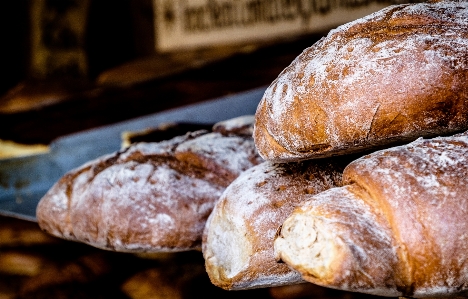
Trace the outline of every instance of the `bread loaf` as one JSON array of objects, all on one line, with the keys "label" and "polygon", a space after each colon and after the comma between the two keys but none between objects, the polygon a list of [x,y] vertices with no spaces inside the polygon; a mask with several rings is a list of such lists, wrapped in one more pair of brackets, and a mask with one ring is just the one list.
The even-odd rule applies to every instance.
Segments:
[{"label": "bread loaf", "polygon": [[441,1],[433,3],[406,4],[391,6],[368,16],[338,27],[311,47],[304,50],[268,87],[257,109],[254,137],[259,153],[264,159],[278,162],[291,161],[345,154],[371,148],[376,149],[410,142],[419,137],[432,137],[451,134],[468,129],[468,27],[468,1]]},{"label": "bread loaf", "polygon": [[[165,141],[154,143],[137,143],[124,150],[99,158],[67,173],[53,186],[41,200],[37,208],[37,219],[41,228],[54,236],[86,243],[99,248],[118,251],[137,252],[181,251],[201,248],[201,239],[206,220],[218,198],[227,186],[243,171],[261,162],[255,148],[252,136],[231,133],[225,126],[233,124],[228,122],[217,126],[219,130],[224,129],[224,134],[217,132],[197,131]],[[234,118],[233,123],[244,123]]]},{"label": "bread loaf", "polygon": [[286,218],[301,201],[306,194],[314,194],[338,185],[341,181],[341,173],[349,160],[339,159],[332,161],[325,159],[320,161],[306,161],[297,163],[277,164],[266,162],[253,167],[240,175],[225,191],[216,205],[207,222],[203,236],[203,252],[207,272],[213,284],[228,290],[237,290],[295,284],[303,281],[298,273],[292,270],[285,264],[278,264],[274,256],[273,241],[278,228]]},{"label": "bread loaf", "polygon": [[468,296],[468,132],[450,137],[441,137],[430,139],[419,139],[410,144],[376,152],[351,162],[345,169],[343,175],[344,186],[331,189],[310,197],[285,220],[279,236],[275,241],[276,256],[301,273],[304,279],[323,286],[384,296],[405,296],[417,298]]}]

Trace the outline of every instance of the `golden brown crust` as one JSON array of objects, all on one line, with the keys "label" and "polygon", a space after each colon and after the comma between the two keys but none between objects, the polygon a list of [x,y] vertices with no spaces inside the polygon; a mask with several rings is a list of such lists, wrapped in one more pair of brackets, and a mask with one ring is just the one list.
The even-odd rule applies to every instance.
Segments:
[{"label": "golden brown crust", "polygon": [[[284,223],[281,237],[276,240],[275,245],[282,258],[296,269],[300,270],[307,280],[330,287],[387,296],[408,296],[417,298],[466,296],[468,292],[466,282],[468,278],[468,245],[466,241],[468,228],[468,132],[450,137],[441,137],[430,139],[419,139],[413,143],[376,152],[353,161],[345,169],[343,175],[344,187],[331,189],[314,196],[294,212]],[[315,252],[324,246],[339,249],[327,259],[302,253],[294,255],[305,247],[306,252]],[[318,237],[310,242],[310,231],[326,236],[321,243]],[[313,223],[307,229],[303,223]],[[294,240],[302,240],[293,244]]]},{"label": "golden brown crust", "polygon": [[393,234],[401,248],[399,252],[400,268],[405,270],[401,274],[408,289],[409,295],[441,291],[442,287],[461,295],[468,290],[464,285],[467,279],[465,266],[468,261],[466,254],[468,246],[465,240],[468,227],[466,220],[468,208],[468,139],[463,133],[455,137],[439,138],[428,140],[420,139],[408,145],[375,153],[351,164],[346,170],[344,177],[345,182],[355,182],[367,190],[383,211],[393,230]]},{"label": "golden brown crust", "polygon": [[69,172],[57,182],[41,200],[37,209],[37,217],[40,227],[51,234],[63,238],[83,242],[99,248],[118,251],[139,252],[181,251],[201,248],[201,236],[207,218],[223,190],[243,171],[263,161],[256,152],[252,137],[232,135],[227,136],[214,132],[198,131],[157,143],[137,143],[124,150],[97,159]]},{"label": "golden brown crust", "polygon": [[349,185],[339,188],[333,188],[310,198],[298,207],[294,212],[283,224],[280,235],[275,241],[275,249],[281,260],[300,272],[305,280],[323,286],[384,296],[394,297],[401,294],[397,288],[399,278],[394,278],[393,271],[397,263],[393,236],[390,227],[378,209],[369,204],[369,197],[365,190],[355,185]]},{"label": "golden brown crust", "polygon": [[206,225],[203,237],[203,251],[207,272],[213,284],[225,289],[234,290],[277,286],[298,283],[302,281],[297,272],[293,271],[285,264],[278,264],[274,255],[273,246],[274,237],[279,227],[296,205],[304,200],[304,196],[317,193],[338,185],[341,181],[341,175],[342,171],[350,159],[335,159],[337,160],[306,161],[297,163],[277,164],[266,162],[253,167],[242,174],[227,188],[216,205]]},{"label": "golden brown crust", "polygon": [[349,153],[369,148],[410,141],[422,136],[434,136],[468,129],[468,73],[468,4],[464,2],[441,1],[437,3],[426,3],[392,6],[366,17],[339,27],[301,54],[278,77],[266,91],[257,109],[254,136],[259,152],[265,159],[275,161],[291,161]]}]

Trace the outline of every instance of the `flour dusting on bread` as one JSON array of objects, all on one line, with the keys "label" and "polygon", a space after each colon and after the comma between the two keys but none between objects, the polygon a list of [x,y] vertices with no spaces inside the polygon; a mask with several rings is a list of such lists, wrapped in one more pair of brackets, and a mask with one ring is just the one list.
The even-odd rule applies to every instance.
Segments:
[{"label": "flour dusting on bread", "polygon": [[[302,274],[305,279],[314,283],[341,289],[385,296],[434,297],[464,295],[468,290],[465,283],[468,276],[467,237],[468,225],[465,220],[468,215],[468,140],[466,133],[453,136],[425,139],[421,138],[409,144],[378,151],[355,160],[346,167],[343,173],[343,187],[329,189],[312,197],[297,208],[284,223],[281,233],[275,244],[278,256]],[[327,253],[334,252],[331,256],[315,254],[319,247],[319,231],[327,231],[324,245],[331,246]],[[337,245],[340,250],[333,250]]]},{"label": "flour dusting on bread", "polygon": [[350,153],[380,146],[387,146],[401,142],[409,142],[421,136],[431,137],[468,129],[468,109],[466,77],[468,73],[468,2],[443,1],[438,3],[392,6],[364,18],[339,27],[298,56],[277,78],[266,91],[257,109],[254,135],[259,152],[265,159],[275,161],[292,161]]},{"label": "flour dusting on bread", "polygon": [[247,122],[232,124],[227,120],[224,124],[229,126],[223,133],[203,131],[190,132],[166,141],[154,143],[136,143],[125,149],[88,162],[64,175],[41,200],[37,209],[37,218],[41,228],[56,236],[76,241],[80,241],[102,249],[129,252],[167,252],[200,249],[203,229],[215,203],[228,185],[243,171],[263,161],[256,151],[252,137],[244,134],[240,135],[230,131],[246,126]]},{"label": "flour dusting on bread", "polygon": [[290,269],[284,264],[278,264],[274,255],[273,242],[279,227],[293,209],[308,196],[339,185],[341,181],[342,170],[351,159],[338,158],[333,161],[328,160],[316,161],[307,161],[299,163],[277,164],[265,162],[251,168],[240,175],[222,194],[207,222],[203,237],[203,253],[208,274],[214,284],[223,288],[233,290],[277,286],[302,282],[298,273]]}]

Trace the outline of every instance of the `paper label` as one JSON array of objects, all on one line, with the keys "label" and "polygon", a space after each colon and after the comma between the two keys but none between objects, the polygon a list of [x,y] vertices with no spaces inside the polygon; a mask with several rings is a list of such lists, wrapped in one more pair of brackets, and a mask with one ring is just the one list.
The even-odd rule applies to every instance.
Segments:
[{"label": "paper label", "polygon": [[31,2],[31,58],[30,75],[37,78],[72,76],[77,77],[82,77],[88,75],[88,63],[86,49],[86,20],[89,10],[90,0],[82,0],[75,3],[68,1],[58,1],[36,0]]},{"label": "paper label", "polygon": [[322,32],[372,13],[392,4],[396,4],[421,1],[375,0],[153,0],[155,16],[156,51],[167,51],[191,48],[197,48],[217,45],[264,41],[278,39],[316,32]]}]

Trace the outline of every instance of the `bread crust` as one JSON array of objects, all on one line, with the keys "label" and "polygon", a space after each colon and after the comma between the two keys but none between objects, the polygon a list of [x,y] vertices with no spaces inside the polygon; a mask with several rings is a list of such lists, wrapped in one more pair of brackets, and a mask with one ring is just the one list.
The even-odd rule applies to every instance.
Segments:
[{"label": "bread crust", "polygon": [[422,3],[391,6],[368,16],[338,27],[311,47],[304,50],[268,87],[257,109],[254,136],[259,153],[264,159],[279,162],[291,161],[345,154],[372,148],[386,147],[412,141],[419,137],[433,137],[468,130],[468,2],[441,1],[436,3]]},{"label": "bread crust", "polygon": [[[331,287],[386,296],[407,296],[417,298],[466,296],[468,292],[468,260],[467,223],[468,211],[468,132],[450,137],[441,137],[430,139],[419,139],[409,144],[376,152],[358,159],[347,166],[343,174],[343,187],[331,189],[315,196],[295,211],[284,223],[281,237],[274,242],[281,258],[300,271],[307,280]],[[342,255],[332,256],[323,277],[314,273],[318,258],[305,254],[294,255],[298,250],[291,241],[300,239],[307,233],[306,229],[288,237],[288,232],[303,223],[303,218],[316,224],[308,229],[328,231],[327,244],[340,245]],[[313,266],[304,266],[307,262]]]},{"label": "bread crust", "polygon": [[402,294],[396,287],[398,283],[393,276],[393,269],[398,265],[395,251],[394,238],[387,222],[364,198],[369,196],[357,185],[348,185],[338,188],[333,188],[310,198],[297,208],[284,222],[279,236],[274,243],[275,251],[279,259],[300,272],[305,280],[322,286],[350,291],[359,292],[382,296],[395,297]]},{"label": "bread crust", "polygon": [[298,273],[292,270],[284,263],[277,263],[273,248],[273,241],[279,227],[293,209],[304,199],[303,195],[314,194],[338,185],[341,181],[342,170],[351,159],[335,159],[337,160],[307,161],[297,163],[277,164],[266,162],[251,168],[240,175],[224,192],[214,209],[207,222],[203,236],[203,252],[207,272],[213,284],[228,290],[238,290],[286,285],[298,283],[303,281]]},{"label": "bread crust", "polygon": [[58,237],[81,242],[103,249],[128,252],[148,252],[200,250],[202,233],[207,219],[216,201],[227,186],[243,171],[263,161],[258,155],[251,136],[230,134],[228,130],[224,130],[224,134],[217,132],[197,131],[165,141],[156,143],[138,143],[118,152],[101,157],[67,173],[53,186],[41,200],[37,208],[37,220],[42,229]]}]

